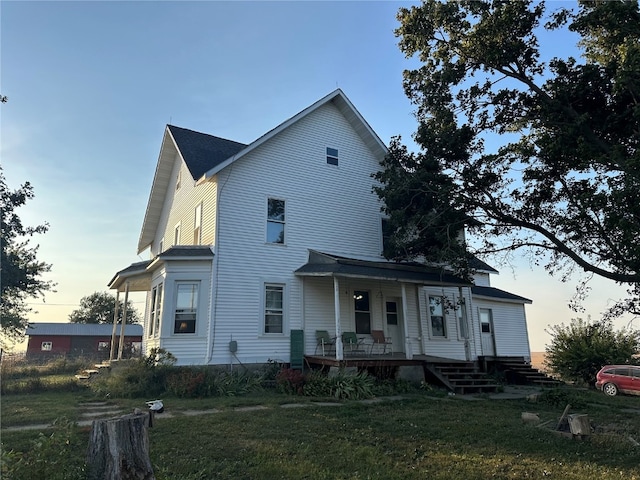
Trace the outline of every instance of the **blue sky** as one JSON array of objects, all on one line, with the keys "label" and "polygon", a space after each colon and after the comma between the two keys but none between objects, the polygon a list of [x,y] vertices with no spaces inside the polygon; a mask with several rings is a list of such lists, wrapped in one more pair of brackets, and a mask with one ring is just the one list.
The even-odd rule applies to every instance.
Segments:
[{"label": "blue sky", "polygon": [[[34,240],[40,244],[39,258],[54,265],[48,278],[58,283],[57,292],[46,295],[46,303],[36,302],[32,321],[66,321],[82,297],[104,290],[115,272],[140,259],[135,253],[165,125],[169,123],[246,143],[250,142],[339,86],[385,143],[398,134],[409,140],[416,127],[412,106],[402,91],[402,71],[415,65],[400,52],[393,31],[398,26],[395,15],[400,6],[410,6],[411,2],[22,2],[0,2],[0,90],[10,101],[0,107],[0,157],[8,185],[13,188],[27,180],[33,184],[36,197],[19,212],[26,224],[50,223],[50,231]],[[573,291],[573,284],[563,284],[522,261],[513,272],[505,269],[492,285],[532,299],[535,303],[527,308],[532,351],[542,350],[548,339],[543,330],[551,323],[567,322],[575,315],[565,306]],[[621,290],[599,280],[586,310],[595,318]],[[554,54],[572,44],[558,38],[551,43]]]}]

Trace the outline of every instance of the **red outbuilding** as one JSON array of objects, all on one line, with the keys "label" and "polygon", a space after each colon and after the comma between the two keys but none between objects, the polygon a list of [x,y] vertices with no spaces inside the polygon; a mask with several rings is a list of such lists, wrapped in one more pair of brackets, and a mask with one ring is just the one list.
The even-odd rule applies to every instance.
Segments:
[{"label": "red outbuilding", "polygon": [[[26,354],[28,358],[50,358],[63,355],[78,356],[84,356],[103,360],[108,359],[110,354],[113,325],[105,324],[53,323],[29,323],[25,334],[29,337]],[[140,353],[143,330],[141,325],[133,324],[125,326],[124,331],[125,335],[124,342],[123,356],[128,357]],[[121,325],[116,325],[116,352],[120,337]]]}]

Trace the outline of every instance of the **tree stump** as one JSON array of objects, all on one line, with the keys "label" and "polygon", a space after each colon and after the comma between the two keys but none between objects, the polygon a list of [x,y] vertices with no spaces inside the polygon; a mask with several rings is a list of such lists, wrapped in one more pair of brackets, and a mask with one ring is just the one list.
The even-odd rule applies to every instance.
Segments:
[{"label": "tree stump", "polygon": [[88,480],[155,480],[149,454],[148,428],[152,420],[149,412],[134,413],[117,418],[94,421],[92,425],[87,456]]}]

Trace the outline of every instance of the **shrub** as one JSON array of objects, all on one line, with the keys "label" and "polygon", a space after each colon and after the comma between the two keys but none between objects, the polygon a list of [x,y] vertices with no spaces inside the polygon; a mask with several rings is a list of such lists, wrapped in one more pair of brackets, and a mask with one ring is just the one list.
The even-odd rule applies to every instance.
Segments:
[{"label": "shrub", "polygon": [[280,371],[276,377],[276,385],[279,392],[290,394],[303,394],[303,389],[305,381],[305,376],[301,371],[287,368]]},{"label": "shrub", "polygon": [[168,374],[166,382],[168,392],[178,397],[185,398],[193,398],[205,396],[207,393],[207,377],[203,369],[183,368],[172,369]]},{"label": "shrub", "polygon": [[309,375],[303,388],[303,393],[308,396],[327,397],[333,397],[337,399],[345,399],[354,400],[368,398],[373,396],[375,380],[365,372],[354,374],[341,371],[337,374],[329,377],[321,372],[313,372]]},{"label": "shrub", "polygon": [[243,395],[261,389],[260,377],[243,371],[236,371],[231,373],[222,372],[215,376],[213,380],[213,388],[209,393],[213,395],[228,396],[232,396]]},{"label": "shrub", "polygon": [[546,364],[559,376],[564,380],[576,382],[594,386],[596,374],[601,367],[608,364],[621,364],[630,363],[640,348],[640,331],[626,330],[614,331],[612,323],[608,321],[603,321],[592,323],[578,318],[572,320],[568,326],[563,324],[552,326],[549,332],[552,336],[551,343],[546,352]]},{"label": "shrub", "polygon": [[580,409],[586,407],[587,403],[582,395],[574,389],[562,388],[554,388],[549,390],[545,390],[536,400],[540,403],[545,403],[554,407],[565,407],[568,403],[574,408]]},{"label": "shrub", "polygon": [[153,349],[148,357],[141,359],[131,359],[120,364],[107,374],[102,374],[90,382],[90,388],[99,395],[109,394],[118,397],[146,397],[159,395],[167,391],[167,378],[172,364],[176,361],[174,356],[163,350]]},{"label": "shrub", "polygon": [[7,480],[35,479],[50,480],[80,480],[85,479],[84,466],[79,460],[75,452],[80,446],[76,428],[74,423],[65,418],[54,420],[53,427],[53,432],[49,434],[40,433],[38,437],[32,441],[30,450],[24,452],[6,451],[2,449],[1,467],[0,477]]}]

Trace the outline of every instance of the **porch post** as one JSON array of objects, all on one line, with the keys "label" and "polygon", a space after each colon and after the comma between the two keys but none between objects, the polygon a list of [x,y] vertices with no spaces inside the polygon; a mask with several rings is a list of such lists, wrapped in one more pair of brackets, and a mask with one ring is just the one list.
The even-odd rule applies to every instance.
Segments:
[{"label": "porch post", "polygon": [[110,352],[109,361],[115,360],[115,343],[116,339],[117,321],[118,317],[119,295],[119,290],[117,290],[116,296],[116,300],[114,312],[113,326],[111,339]]},{"label": "porch post", "polygon": [[408,316],[407,314],[408,310],[407,294],[406,289],[406,284],[401,282],[402,308],[404,317],[403,326],[404,333],[406,358],[410,360],[413,356],[412,348],[411,343],[409,337],[408,324],[407,320]]},{"label": "porch post", "polygon": [[123,307],[123,313],[121,325],[120,338],[118,354],[118,360],[122,359],[125,335],[125,328],[127,316],[127,308],[129,288],[129,282],[126,282],[125,287],[125,295]]},{"label": "porch post", "polygon": [[338,277],[333,276],[334,286],[334,304],[335,326],[336,344],[335,342],[336,350],[336,360],[343,360],[343,346],[341,336],[340,302],[339,298],[340,296],[340,290]]}]

